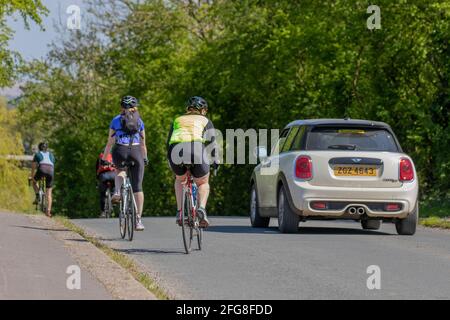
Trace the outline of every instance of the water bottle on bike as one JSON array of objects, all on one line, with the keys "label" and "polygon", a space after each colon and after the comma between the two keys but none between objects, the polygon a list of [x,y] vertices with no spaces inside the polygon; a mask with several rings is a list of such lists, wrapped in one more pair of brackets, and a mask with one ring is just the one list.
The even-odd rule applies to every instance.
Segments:
[{"label": "water bottle on bike", "polygon": [[196,184],[194,182],[192,186],[193,199],[194,207],[197,207],[197,194],[198,188]]}]

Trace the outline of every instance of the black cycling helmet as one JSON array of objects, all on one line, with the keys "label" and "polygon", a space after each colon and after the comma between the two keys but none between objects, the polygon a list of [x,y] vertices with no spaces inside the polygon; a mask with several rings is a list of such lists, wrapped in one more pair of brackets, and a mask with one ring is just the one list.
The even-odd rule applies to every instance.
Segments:
[{"label": "black cycling helmet", "polygon": [[38,147],[39,151],[46,151],[48,149],[48,145],[47,142],[43,142],[39,143]]},{"label": "black cycling helmet", "polygon": [[133,108],[138,106],[138,101],[135,97],[131,96],[124,96],[121,100],[121,107],[125,109],[128,109]]},{"label": "black cycling helmet", "polygon": [[187,109],[192,108],[194,108],[198,110],[207,109],[208,109],[208,105],[207,101],[203,98],[198,96],[194,96],[190,98],[189,98],[187,102],[186,103],[186,107]]}]

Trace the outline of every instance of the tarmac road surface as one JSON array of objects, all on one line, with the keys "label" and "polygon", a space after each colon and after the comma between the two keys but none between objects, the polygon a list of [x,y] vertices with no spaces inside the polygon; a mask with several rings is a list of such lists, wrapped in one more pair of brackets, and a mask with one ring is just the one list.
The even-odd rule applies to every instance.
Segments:
[{"label": "tarmac road surface", "polygon": [[[204,250],[185,255],[183,248],[181,230],[175,223],[175,218],[160,218],[144,218],[145,232],[136,233],[133,242],[120,239],[117,219],[108,219],[73,220],[76,224],[99,237],[108,245],[128,255],[144,265],[170,294],[179,299],[450,299],[450,231],[419,227],[415,236],[398,236],[393,224],[383,224],[379,231],[363,231],[359,223],[343,221],[310,221],[301,223],[298,234],[279,234],[275,220],[268,229],[251,229],[248,218],[235,218],[211,217],[212,226],[204,233]],[[381,289],[368,290],[367,282],[372,273],[368,274],[368,266],[379,266]]]}]

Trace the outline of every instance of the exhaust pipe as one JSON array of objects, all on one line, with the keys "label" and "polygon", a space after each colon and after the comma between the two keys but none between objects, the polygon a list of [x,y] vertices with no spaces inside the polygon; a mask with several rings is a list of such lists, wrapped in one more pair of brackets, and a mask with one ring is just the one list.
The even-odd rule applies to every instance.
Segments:
[{"label": "exhaust pipe", "polygon": [[365,209],[362,207],[358,207],[357,212],[359,215],[363,215],[365,213]]},{"label": "exhaust pipe", "polygon": [[355,207],[350,207],[348,210],[348,211],[351,215],[356,214],[357,211]]}]

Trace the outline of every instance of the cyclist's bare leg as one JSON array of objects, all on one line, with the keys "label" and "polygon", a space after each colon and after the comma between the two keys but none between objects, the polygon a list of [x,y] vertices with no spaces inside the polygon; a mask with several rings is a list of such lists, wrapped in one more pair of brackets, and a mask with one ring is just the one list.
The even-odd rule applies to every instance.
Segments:
[{"label": "cyclist's bare leg", "polygon": [[194,178],[194,182],[195,182],[198,188],[198,195],[199,207],[206,208],[207,202],[209,195],[210,190],[209,181],[209,174],[206,175],[200,178]]},{"label": "cyclist's bare leg", "polygon": [[177,206],[178,211],[181,211],[182,203],[183,184],[184,182],[185,184],[186,180],[187,174],[186,174],[182,176],[176,176],[174,187],[176,196]]},{"label": "cyclist's bare leg", "polygon": [[36,196],[34,202],[32,203],[37,205],[39,201],[39,189],[38,182],[34,180],[34,177],[32,180],[32,185]]},{"label": "cyclist's bare leg", "polygon": [[115,179],[115,190],[114,197],[120,194],[122,185],[125,179],[126,175],[126,171],[117,169],[117,173]]},{"label": "cyclist's bare leg", "polygon": [[47,216],[51,217],[52,201],[52,188],[48,188],[46,189],[47,205]]},{"label": "cyclist's bare leg", "polygon": [[143,210],[144,200],[144,193],[142,192],[137,192],[135,193],[134,194],[135,200],[137,208],[137,218],[140,219],[141,219]]},{"label": "cyclist's bare leg", "polygon": [[35,194],[38,194],[39,192],[39,188],[38,183],[33,177],[32,184],[33,188],[35,192]]}]

